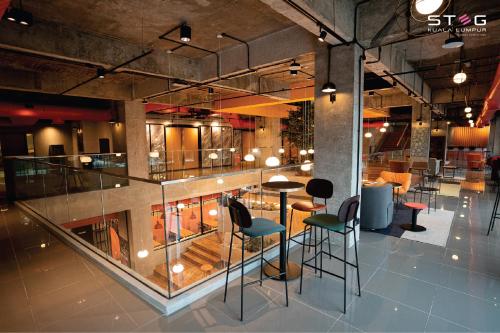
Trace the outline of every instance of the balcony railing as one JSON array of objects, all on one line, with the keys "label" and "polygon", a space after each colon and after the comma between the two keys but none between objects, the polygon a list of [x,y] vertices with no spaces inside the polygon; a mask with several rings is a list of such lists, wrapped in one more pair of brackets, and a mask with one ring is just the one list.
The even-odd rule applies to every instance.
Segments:
[{"label": "balcony railing", "polygon": [[[259,168],[174,180],[157,181],[110,173],[104,169],[88,169],[31,158],[8,158],[8,162],[15,175],[15,187],[22,204],[30,209],[63,232],[161,295],[170,299],[223,273],[228,263],[231,222],[226,203],[229,196],[239,198],[249,209],[252,216],[269,218],[279,224],[279,196],[262,190],[261,184],[277,174],[305,184],[311,178],[313,163],[305,166],[296,165],[274,168]],[[245,256],[251,257],[259,254],[262,245],[267,250],[278,244],[278,237],[266,237],[263,244],[254,240],[244,243]],[[298,233],[303,227],[301,222],[304,217],[295,212],[292,234]],[[289,194],[289,203],[306,199],[305,191]],[[232,254],[232,266],[238,262],[241,251],[241,244],[236,244]]]}]

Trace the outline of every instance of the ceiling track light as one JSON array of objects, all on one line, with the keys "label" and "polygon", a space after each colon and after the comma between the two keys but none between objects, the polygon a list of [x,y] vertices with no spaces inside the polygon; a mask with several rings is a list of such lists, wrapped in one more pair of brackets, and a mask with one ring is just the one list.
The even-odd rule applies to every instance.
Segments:
[{"label": "ceiling track light", "polygon": [[320,28],[320,32],[318,38],[318,39],[320,42],[324,42],[326,38],[327,34],[327,33],[321,26]]},{"label": "ceiling track light", "polygon": [[191,40],[191,27],[185,23],[180,26],[180,40],[184,42],[190,42]]},{"label": "ceiling track light", "polygon": [[103,79],[104,78],[106,74],[106,70],[103,68],[97,68],[97,76],[99,79]]},{"label": "ceiling track light", "polygon": [[33,23],[33,15],[29,12],[26,11],[22,9],[22,5],[21,4],[21,8],[16,8],[12,7],[6,11],[5,16],[5,18],[9,21],[17,23],[21,25],[27,26],[31,26]]}]

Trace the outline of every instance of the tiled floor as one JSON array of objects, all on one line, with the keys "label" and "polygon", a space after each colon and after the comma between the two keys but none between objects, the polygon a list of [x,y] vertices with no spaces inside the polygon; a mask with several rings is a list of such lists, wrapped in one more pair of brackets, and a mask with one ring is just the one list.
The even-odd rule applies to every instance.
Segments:
[{"label": "tiled floor", "polygon": [[[306,270],[302,295],[297,294],[298,280],[290,282],[290,306],[285,308],[283,284],[275,281],[266,281],[263,287],[250,287],[245,290],[245,322],[238,321],[239,301],[239,286],[235,281],[229,291],[227,304],[222,302],[223,294],[222,289],[170,317],[165,317],[103,273],[91,263],[52,237],[43,229],[13,207],[0,215],[0,330],[5,331],[268,331],[455,331],[500,331],[500,325],[500,274],[500,225],[489,237],[485,236],[494,194],[462,191],[460,198],[439,197],[438,208],[456,211],[447,246],[443,248],[368,232],[361,232],[360,251],[362,298],[348,292],[348,307],[346,315],[341,312],[343,286],[341,281],[325,276],[321,279],[310,270]],[[342,265],[324,258],[324,265],[341,273]],[[356,286],[355,276],[348,270],[348,285]],[[342,248],[337,241],[333,247],[340,256]],[[296,250],[292,255],[292,260],[298,261],[300,253]],[[257,273],[253,271],[247,278],[255,277]]]}]

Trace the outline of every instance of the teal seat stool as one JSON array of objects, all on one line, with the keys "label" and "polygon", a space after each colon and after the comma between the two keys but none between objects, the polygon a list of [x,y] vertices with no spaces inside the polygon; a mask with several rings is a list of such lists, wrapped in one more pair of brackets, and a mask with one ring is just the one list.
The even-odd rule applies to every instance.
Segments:
[{"label": "teal seat stool", "polygon": [[[341,205],[337,215],[329,214],[317,214],[304,219],[303,223],[305,224],[304,233],[303,244],[305,244],[305,232],[307,227],[316,227],[320,229],[320,239],[318,244],[315,244],[315,254],[310,258],[304,261],[305,246],[302,247],[301,273],[299,293],[300,295],[302,292],[303,270],[305,266],[319,270],[321,279],[323,272],[336,277],[340,278],[344,280],[344,314],[346,311],[346,301],[347,265],[353,266],[357,270],[358,296],[361,296],[360,285],[358,256],[357,247],[356,232],[355,228],[357,220],[357,213],[359,206],[359,201],[360,195],[346,199]],[[323,250],[323,242],[328,240],[328,238],[323,238],[323,230],[329,231],[343,235],[344,239],[344,258],[333,255],[331,257],[344,263],[344,271],[342,276],[332,272],[323,269],[322,262],[323,254],[330,256],[330,254]],[[355,265],[347,260],[347,237],[352,231],[354,233]],[[320,268],[318,268],[316,262],[319,255]],[[314,265],[308,263],[312,260],[316,261]],[[352,220],[352,226],[348,225]],[[319,244],[319,252],[316,249]]]},{"label": "teal seat stool", "polygon": [[[232,225],[230,242],[229,255],[227,266],[225,287],[224,296],[224,303],[226,301],[228,281],[230,270],[237,270],[241,264],[241,276],[240,289],[241,293],[240,308],[240,320],[243,321],[243,287],[259,282],[262,287],[262,281],[272,278],[279,278],[284,277],[285,287],[286,306],[288,306],[288,289],[286,271],[280,271],[280,268],[276,267],[266,260],[263,255],[264,251],[264,236],[279,233],[286,233],[285,227],[270,220],[262,218],[252,218],[248,210],[244,205],[233,198],[228,198],[228,204]],[[260,258],[247,262],[249,263],[260,259],[260,279],[244,283],[244,269],[245,261],[244,259],[245,237],[254,238],[261,237],[261,251]],[[241,239],[241,263],[230,268],[230,264],[233,244],[233,237]],[[264,262],[273,267],[280,272],[276,275],[267,277],[263,280],[263,266]]]}]

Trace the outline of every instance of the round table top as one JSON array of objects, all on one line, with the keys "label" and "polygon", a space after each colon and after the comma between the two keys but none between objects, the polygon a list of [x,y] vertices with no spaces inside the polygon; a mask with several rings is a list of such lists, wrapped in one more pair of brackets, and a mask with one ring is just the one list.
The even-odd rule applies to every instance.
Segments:
[{"label": "round table top", "polygon": [[203,271],[209,271],[213,269],[214,267],[210,264],[205,264],[201,265],[200,269]]},{"label": "round table top", "polygon": [[424,203],[412,202],[407,202],[403,204],[406,205],[404,206],[414,209],[421,209],[419,210],[427,209],[427,205],[423,204]]},{"label": "round table top", "polygon": [[304,188],[305,185],[303,183],[291,181],[278,181],[274,182],[268,182],[262,183],[262,187],[267,190],[278,192],[291,192],[298,191]]}]

